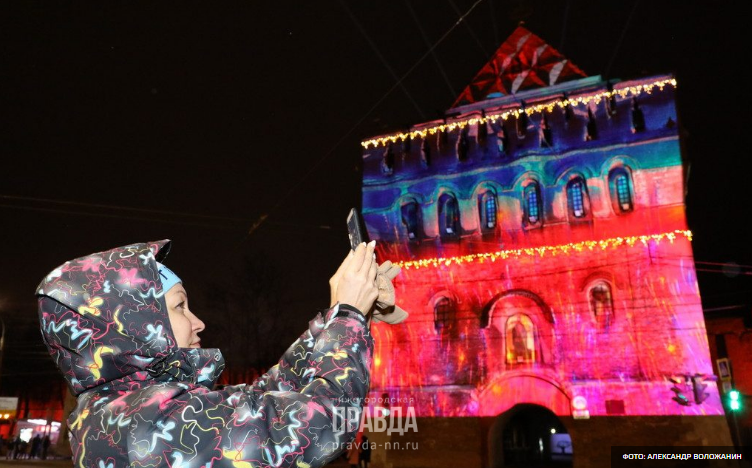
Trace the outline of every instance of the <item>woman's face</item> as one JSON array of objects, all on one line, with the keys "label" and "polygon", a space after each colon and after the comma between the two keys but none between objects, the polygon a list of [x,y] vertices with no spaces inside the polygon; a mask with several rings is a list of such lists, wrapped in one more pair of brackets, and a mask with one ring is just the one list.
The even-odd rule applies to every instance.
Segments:
[{"label": "woman's face", "polygon": [[188,305],[188,300],[186,291],[181,283],[178,283],[166,293],[165,298],[167,304],[171,326],[177,342],[178,346],[182,348],[200,348],[200,339],[197,334],[205,328],[205,324],[191,312]]}]

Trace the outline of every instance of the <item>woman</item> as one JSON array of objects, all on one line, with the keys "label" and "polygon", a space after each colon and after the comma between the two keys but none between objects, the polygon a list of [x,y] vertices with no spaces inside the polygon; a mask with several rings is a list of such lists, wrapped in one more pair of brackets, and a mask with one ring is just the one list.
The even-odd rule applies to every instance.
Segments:
[{"label": "woman", "polygon": [[169,240],[126,246],[72,260],[53,270],[37,288],[43,339],[77,399],[77,406],[68,419],[74,464],[80,468],[155,467],[319,467],[334,459],[354,437],[359,421],[342,424],[335,417],[348,413],[347,408],[356,407],[358,416],[368,391],[373,342],[363,311],[368,312],[376,299],[374,243],[362,244],[348,255],[329,282],[335,305],[309,322],[309,327],[284,354],[279,362],[253,384],[228,386],[217,392],[211,389],[225,365],[219,349],[201,349],[199,335],[205,326],[189,308],[187,294],[179,278],[161,264],[170,248]]}]

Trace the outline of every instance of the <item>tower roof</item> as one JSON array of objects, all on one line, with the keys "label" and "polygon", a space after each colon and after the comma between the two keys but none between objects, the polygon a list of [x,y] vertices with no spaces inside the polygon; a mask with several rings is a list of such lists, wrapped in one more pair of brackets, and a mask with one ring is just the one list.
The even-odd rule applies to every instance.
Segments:
[{"label": "tower roof", "polygon": [[491,59],[479,72],[459,96],[452,107],[468,104],[494,97],[511,94],[524,90],[549,86],[566,81],[587,76],[584,72],[539,37],[520,25],[515,30],[499,48]]}]

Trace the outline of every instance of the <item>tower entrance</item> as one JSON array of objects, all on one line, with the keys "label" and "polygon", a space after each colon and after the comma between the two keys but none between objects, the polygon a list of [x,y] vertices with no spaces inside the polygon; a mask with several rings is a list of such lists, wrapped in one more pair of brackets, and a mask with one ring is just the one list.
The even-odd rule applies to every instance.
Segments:
[{"label": "tower entrance", "polygon": [[490,466],[494,468],[511,467],[518,467],[537,468],[550,467],[563,468],[572,466],[573,448],[572,442],[566,427],[556,415],[545,407],[533,404],[518,404],[501,414],[493,425],[489,434]]}]

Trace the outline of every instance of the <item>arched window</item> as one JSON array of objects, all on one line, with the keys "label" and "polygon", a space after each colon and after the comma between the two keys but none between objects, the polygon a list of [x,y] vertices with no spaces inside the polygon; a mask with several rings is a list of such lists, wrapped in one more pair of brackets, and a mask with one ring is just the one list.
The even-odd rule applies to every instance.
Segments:
[{"label": "arched window", "polygon": [[454,313],[454,306],[452,301],[446,297],[440,297],[434,304],[434,324],[437,331],[448,328],[451,326]]},{"label": "arched window", "polygon": [[535,327],[532,321],[527,315],[521,314],[515,314],[508,318],[505,326],[506,360],[507,364],[518,364],[533,363],[538,361],[536,341],[536,332]]},{"label": "arched window", "polygon": [[523,203],[524,207],[525,223],[528,225],[535,225],[541,223],[542,219],[542,203],[540,190],[540,186],[537,181],[533,181],[527,185],[524,190],[524,201]]},{"label": "arched window", "polygon": [[445,238],[458,237],[460,233],[459,206],[457,200],[452,194],[444,193],[439,199],[439,220],[440,236]]},{"label": "arched window", "polygon": [[386,175],[391,175],[393,172],[395,156],[391,143],[387,148],[383,155],[381,165],[382,172]]},{"label": "arched window", "polygon": [[413,240],[418,240],[421,236],[421,222],[420,207],[416,200],[411,200],[401,205],[401,215],[402,223],[407,233],[408,239]]},{"label": "arched window", "polygon": [[585,181],[580,177],[576,177],[568,182],[566,189],[568,205],[570,215],[576,218],[582,218],[587,216],[588,196]]},{"label": "arched window", "polygon": [[479,215],[481,223],[481,231],[486,231],[484,232],[492,231],[496,228],[497,222],[497,209],[496,194],[491,190],[487,190],[479,196]]},{"label": "arched window", "polygon": [[605,328],[609,327],[613,319],[613,303],[610,284],[604,281],[599,281],[590,288],[589,293],[589,299],[591,310],[598,325]]},{"label": "arched window", "polygon": [[634,207],[632,193],[632,186],[631,177],[629,171],[623,167],[619,167],[612,170],[609,174],[609,186],[613,205],[616,213],[622,213],[632,211]]}]

